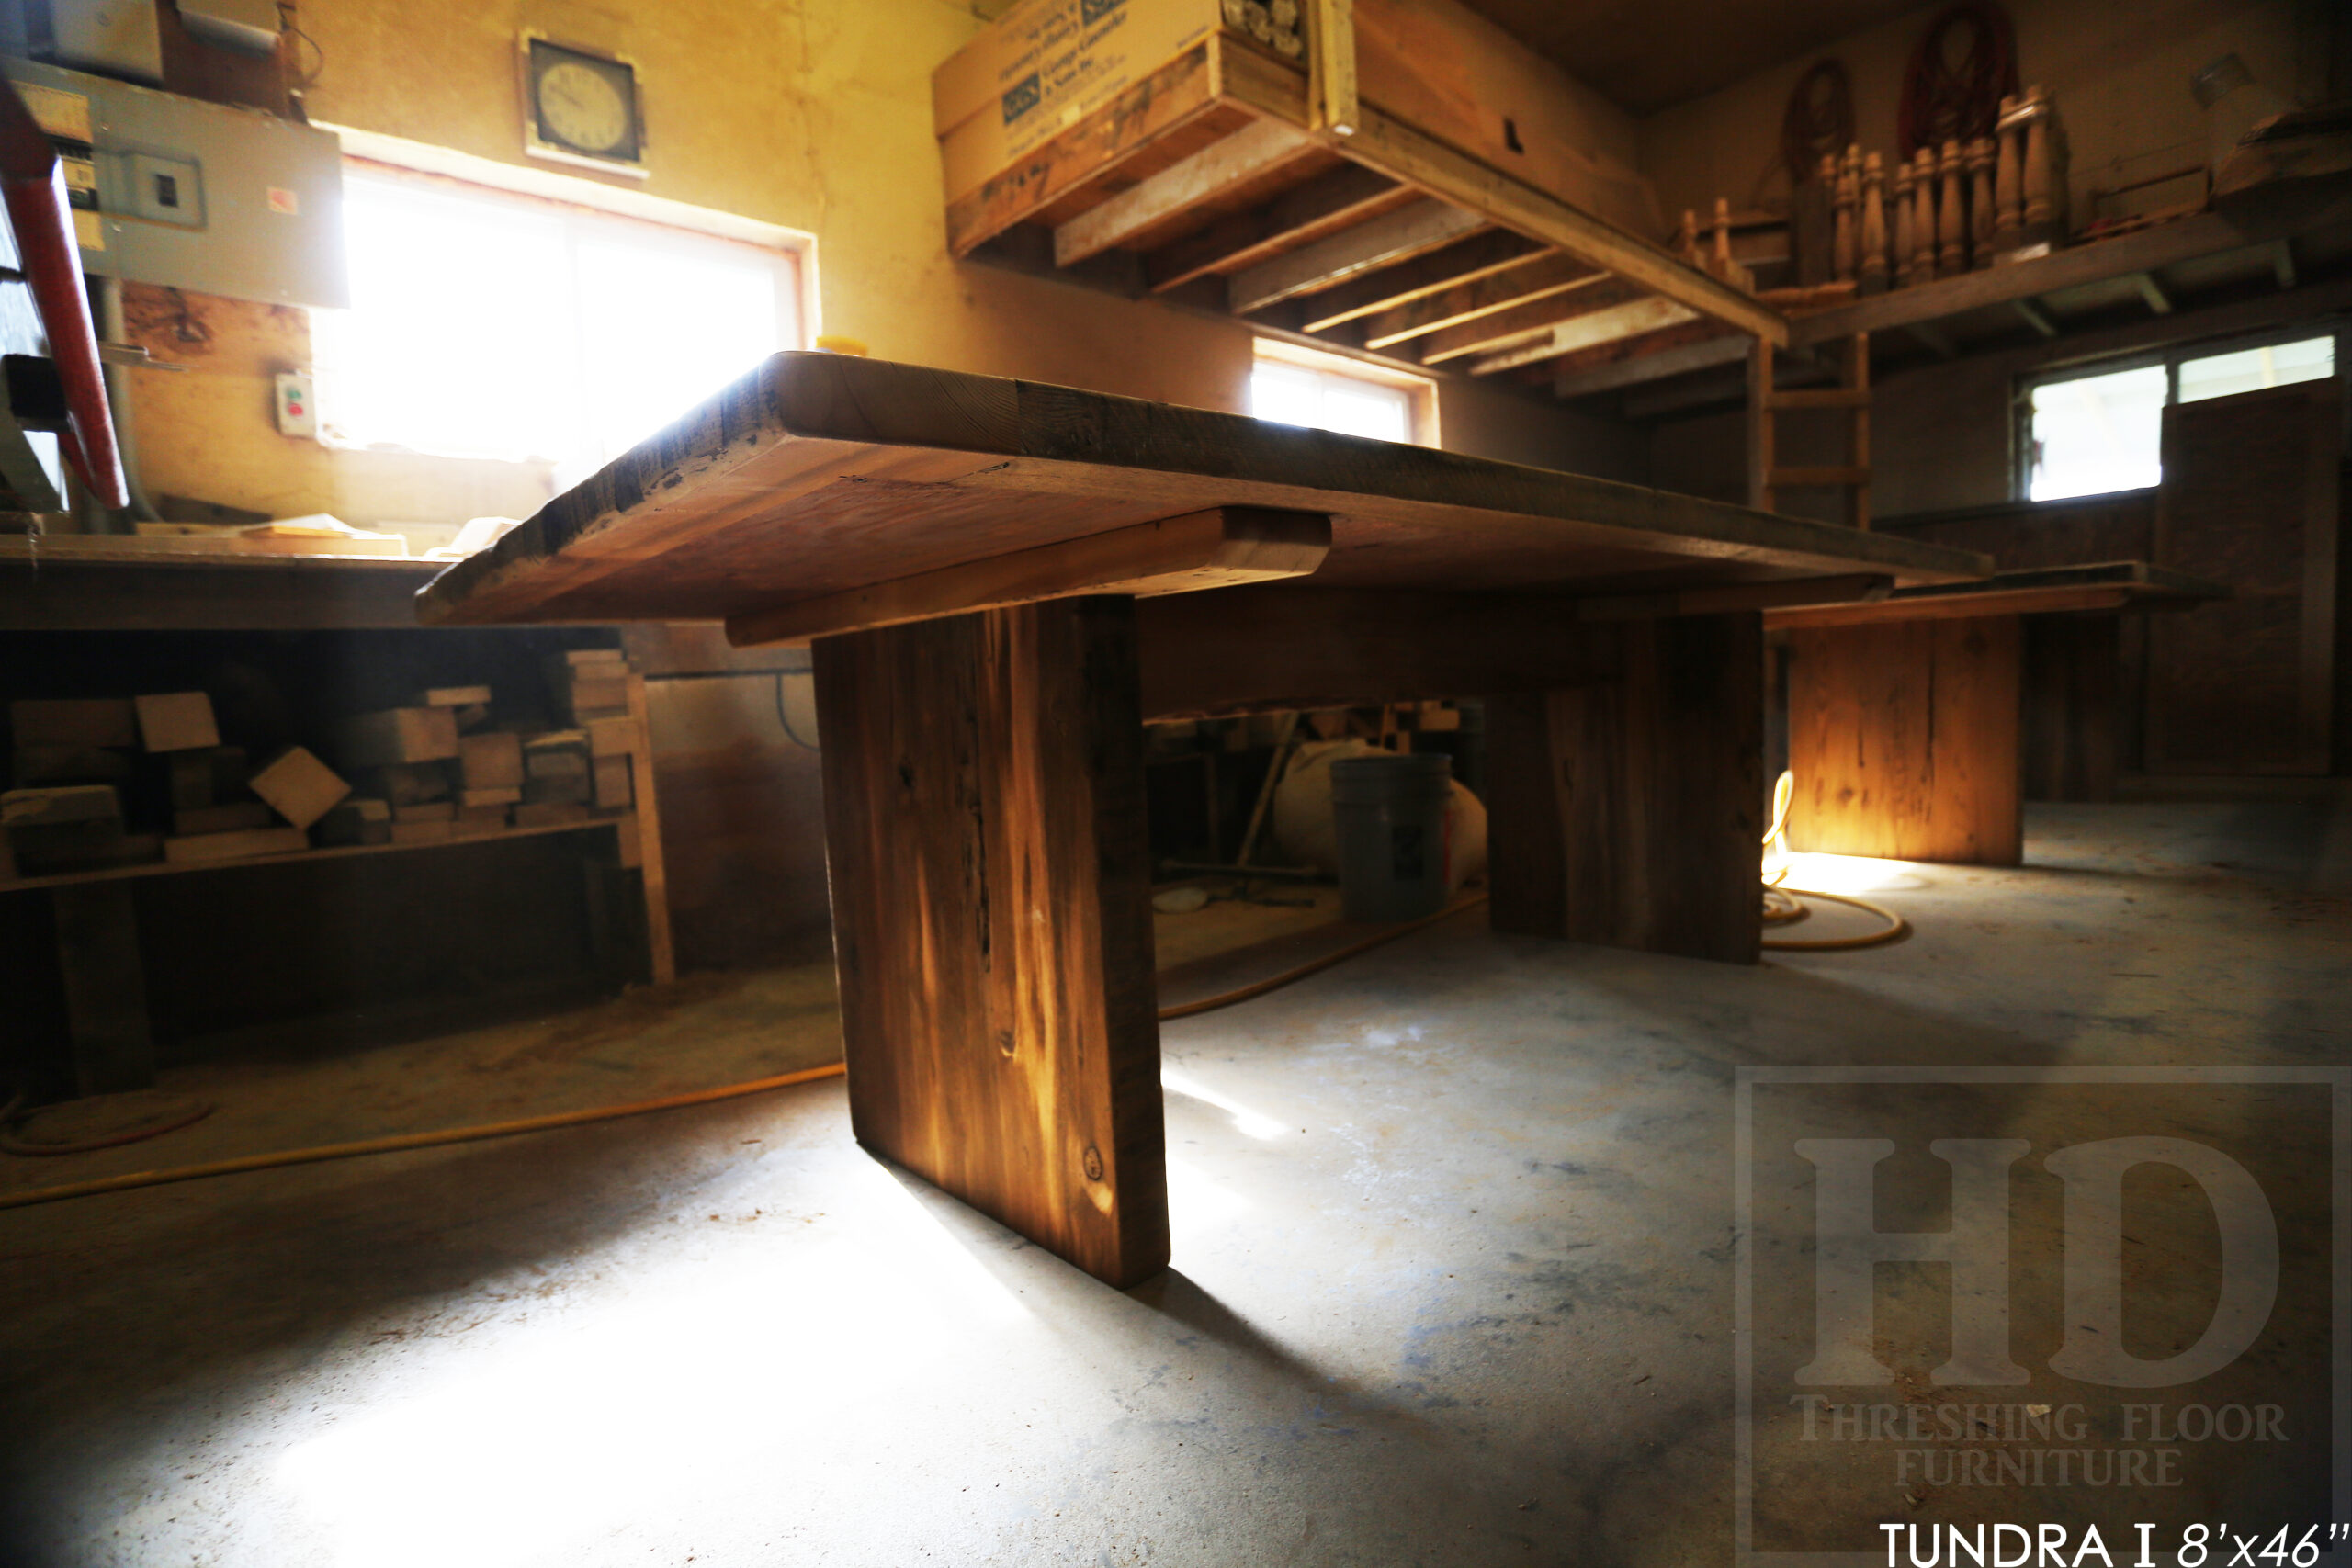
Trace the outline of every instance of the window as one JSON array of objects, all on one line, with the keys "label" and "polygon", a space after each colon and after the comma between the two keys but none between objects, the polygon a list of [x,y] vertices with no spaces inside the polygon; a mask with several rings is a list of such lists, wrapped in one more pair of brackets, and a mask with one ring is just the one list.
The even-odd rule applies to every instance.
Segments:
[{"label": "window", "polygon": [[352,299],[349,310],[318,312],[314,322],[322,417],[331,440],[458,457],[552,460],[558,487],[570,486],[777,349],[799,344],[797,259],[794,254],[544,199],[356,165],[346,168],[344,202]]},{"label": "window", "polygon": [[1425,378],[1385,371],[1342,357],[1261,339],[1251,378],[1250,412],[1258,418],[1400,443],[1419,441],[1434,446],[1434,388]]},{"label": "window", "polygon": [[2028,500],[2045,501],[2154,486],[2161,480],[2162,413],[2165,406],[2331,377],[2336,373],[2335,339],[2324,335],[2213,351],[2210,344],[2125,367],[2043,378],[2028,385],[2021,401],[2023,489]]}]

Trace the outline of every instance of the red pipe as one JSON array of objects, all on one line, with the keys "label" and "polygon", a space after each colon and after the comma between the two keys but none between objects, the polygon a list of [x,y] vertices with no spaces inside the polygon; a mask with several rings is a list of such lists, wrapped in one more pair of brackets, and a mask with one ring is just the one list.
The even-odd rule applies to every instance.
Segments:
[{"label": "red pipe", "polygon": [[0,95],[0,197],[14,232],[24,273],[42,321],[67,401],[70,427],[61,434],[61,448],[94,495],[107,508],[119,510],[129,504],[128,488],[118,448],[62,163],[11,84]]}]

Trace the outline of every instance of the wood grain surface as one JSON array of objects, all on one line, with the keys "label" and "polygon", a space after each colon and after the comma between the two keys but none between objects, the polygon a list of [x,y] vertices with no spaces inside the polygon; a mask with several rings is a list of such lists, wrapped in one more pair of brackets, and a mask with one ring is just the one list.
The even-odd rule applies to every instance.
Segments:
[{"label": "wood grain surface", "polygon": [[1491,915],[1493,929],[1735,963],[1755,963],[1760,938],[1758,872],[1761,854],[1763,640],[1759,615],[1747,613],[1576,626],[1590,663],[1590,678],[1554,689],[1489,696],[1487,706]]},{"label": "wood grain surface", "polygon": [[2019,616],[1998,615],[1798,629],[1792,633],[1788,681],[1790,765],[1797,778],[1787,836],[1793,850],[1951,863],[2017,864],[2021,860],[2020,734],[2022,635]]},{"label": "wood grain surface", "polygon": [[1114,1286],[1135,1284],[1166,1265],[1169,1244],[1133,602],[1108,597],[1057,600],[823,638],[814,646],[836,953],[854,1131],[860,1141]]},{"label": "wood grain surface", "polygon": [[1242,504],[1324,513],[1333,518],[1333,547],[1315,583],[1470,590],[1616,582],[1661,589],[1880,569],[1908,583],[1972,579],[1990,570],[1980,555],[1595,479],[1059,387],[827,355],[780,354],[547,506],[490,550],[452,566],[419,597],[426,622],[713,620],[1215,506]]}]

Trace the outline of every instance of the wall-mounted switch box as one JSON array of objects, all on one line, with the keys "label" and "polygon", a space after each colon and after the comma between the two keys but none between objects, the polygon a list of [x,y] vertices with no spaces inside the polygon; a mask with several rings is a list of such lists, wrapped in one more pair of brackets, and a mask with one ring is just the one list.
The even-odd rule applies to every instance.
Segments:
[{"label": "wall-mounted switch box", "polygon": [[318,432],[312,377],[307,372],[278,372],[275,378],[276,423],[280,434],[288,436],[316,438]]}]

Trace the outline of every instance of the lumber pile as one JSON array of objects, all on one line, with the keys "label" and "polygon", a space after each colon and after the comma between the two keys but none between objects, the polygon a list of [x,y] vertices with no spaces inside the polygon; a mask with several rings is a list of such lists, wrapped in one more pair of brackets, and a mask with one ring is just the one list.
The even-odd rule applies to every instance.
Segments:
[{"label": "lumber pile", "polygon": [[585,649],[550,657],[541,689],[507,691],[481,682],[424,688],[401,706],[340,715],[313,735],[228,735],[208,691],[17,700],[8,705],[9,788],[0,794],[0,882],[149,864],[199,865],[345,846],[439,843],[628,812],[634,805],[632,760],[647,749],[642,723],[630,711],[630,669],[619,649]]}]

